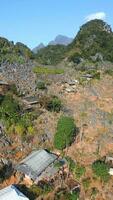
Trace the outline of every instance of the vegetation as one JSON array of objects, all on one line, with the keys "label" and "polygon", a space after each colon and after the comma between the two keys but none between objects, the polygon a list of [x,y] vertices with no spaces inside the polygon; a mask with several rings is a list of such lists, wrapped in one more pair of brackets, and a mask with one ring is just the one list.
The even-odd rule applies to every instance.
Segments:
[{"label": "vegetation", "polygon": [[18,63],[23,64],[26,60],[31,59],[33,59],[33,54],[29,48],[25,45],[21,43],[17,43],[15,44],[12,42],[11,42],[4,38],[0,37],[0,63],[5,63],[3,62],[7,63],[6,62],[13,64],[11,63]]},{"label": "vegetation", "polygon": [[37,84],[37,88],[41,90],[47,89],[46,88],[45,83],[43,81],[39,81]]},{"label": "vegetation", "polygon": [[59,63],[65,56],[64,56],[66,51],[66,47],[62,45],[50,45],[46,47],[38,51],[38,52],[35,57],[36,57],[37,61],[42,64],[47,65],[55,65]]},{"label": "vegetation", "polygon": [[81,165],[76,164],[75,171],[76,178],[80,179],[85,173],[86,170],[84,166],[79,166]]},{"label": "vegetation", "polygon": [[47,108],[47,110],[55,112],[59,112],[60,111],[62,104],[61,106],[61,101],[58,97],[54,96],[48,101]]},{"label": "vegetation", "polygon": [[64,190],[65,191],[60,191],[60,193],[57,193],[55,196],[55,200],[65,200],[63,199],[68,200],[78,200],[79,198],[79,192],[78,191],[76,192],[70,193]]},{"label": "vegetation", "polygon": [[14,99],[12,94],[8,94],[1,98],[0,107],[0,118],[3,122],[5,125],[7,132],[7,133],[12,134],[10,133],[15,133],[21,136],[22,136],[27,133],[27,134],[32,135],[34,135],[35,131],[35,130],[33,126],[33,121],[36,117],[36,114],[32,112],[33,113],[26,113],[23,115],[21,115],[22,109],[19,104],[17,100],[15,98]]},{"label": "vegetation", "polygon": [[101,161],[97,161],[92,164],[92,169],[95,175],[101,179],[101,180],[105,182],[109,180],[109,172],[108,174],[109,170],[109,167],[105,162]]},{"label": "vegetation", "polygon": [[91,178],[85,178],[84,180],[83,178],[82,184],[83,182],[84,189],[87,190],[89,188],[91,180],[89,179]]},{"label": "vegetation", "polygon": [[73,141],[75,133],[76,127],[74,123],[74,122],[73,118],[65,116],[61,116],[58,122],[57,127],[57,131],[54,137],[54,144],[55,148],[62,150],[63,149],[69,146]]},{"label": "vegetation", "polygon": [[35,67],[33,70],[33,72],[39,75],[44,74],[46,75],[53,74],[51,75],[60,74],[64,73],[64,70],[62,69],[52,68],[46,67]]},{"label": "vegetation", "polygon": [[68,156],[67,155],[66,159],[68,162],[69,170],[72,172],[74,172],[76,163]]},{"label": "vegetation", "polygon": [[113,70],[111,69],[107,69],[106,71],[105,69],[105,74],[107,74],[111,76],[113,76]]},{"label": "vegetation", "polygon": [[10,120],[16,122],[19,115],[20,108],[18,102],[14,99],[12,95],[8,94],[7,95],[6,94],[1,102],[0,107],[1,107],[0,112],[0,118],[4,119],[5,120]]},{"label": "vegetation", "polygon": [[40,105],[42,106],[49,111],[54,112],[59,112],[61,110],[62,104],[60,99],[56,96],[49,96],[51,97],[47,96],[44,96],[40,98]]},{"label": "vegetation", "polygon": [[113,49],[112,45],[113,41],[113,34],[111,29],[109,25],[108,25],[104,22],[101,20],[96,20],[98,19],[88,22],[81,27],[80,30],[77,35],[73,42],[68,46],[67,55],[69,59],[69,61],[72,61],[78,65],[81,60],[86,59],[95,62],[101,61],[104,59],[112,62],[113,60],[113,55],[112,53]]}]

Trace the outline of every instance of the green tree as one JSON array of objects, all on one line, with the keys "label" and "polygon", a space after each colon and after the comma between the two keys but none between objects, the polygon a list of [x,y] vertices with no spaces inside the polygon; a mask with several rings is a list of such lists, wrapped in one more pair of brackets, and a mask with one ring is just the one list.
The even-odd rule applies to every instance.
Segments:
[{"label": "green tree", "polygon": [[62,150],[63,149],[69,146],[73,141],[74,136],[76,128],[75,124],[74,123],[74,119],[70,117],[65,116],[61,116],[58,122],[57,127],[57,131],[54,137],[54,144],[55,148]]}]

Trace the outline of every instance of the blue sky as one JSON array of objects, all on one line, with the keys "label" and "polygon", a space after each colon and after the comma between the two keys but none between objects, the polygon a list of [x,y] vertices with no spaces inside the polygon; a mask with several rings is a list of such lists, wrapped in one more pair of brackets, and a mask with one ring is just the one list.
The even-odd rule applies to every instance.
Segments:
[{"label": "blue sky", "polygon": [[69,36],[74,37],[79,29],[79,27],[89,19],[93,17],[99,17],[103,19],[107,22],[113,27],[113,0],[56,0],[0,0],[0,35],[14,41],[15,42],[19,41],[24,43],[31,48],[37,46],[40,42],[44,42],[46,44],[56,36],[56,35],[61,34]]}]

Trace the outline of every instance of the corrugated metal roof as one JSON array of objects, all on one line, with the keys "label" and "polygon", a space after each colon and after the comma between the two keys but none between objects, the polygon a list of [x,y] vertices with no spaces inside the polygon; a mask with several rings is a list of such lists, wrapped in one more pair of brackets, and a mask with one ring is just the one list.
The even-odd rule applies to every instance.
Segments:
[{"label": "corrugated metal roof", "polygon": [[44,150],[38,150],[33,152],[20,163],[20,164],[15,168],[19,171],[27,175],[33,179],[34,180],[51,164],[58,158],[55,154],[49,153],[48,151]]},{"label": "corrugated metal roof", "polygon": [[12,185],[10,186],[9,186],[1,190],[0,191],[0,200],[30,200],[25,196],[13,185]]}]

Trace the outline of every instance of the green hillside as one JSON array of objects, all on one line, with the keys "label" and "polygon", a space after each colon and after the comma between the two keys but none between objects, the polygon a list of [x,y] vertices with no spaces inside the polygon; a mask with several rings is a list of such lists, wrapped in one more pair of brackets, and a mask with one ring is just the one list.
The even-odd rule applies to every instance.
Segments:
[{"label": "green hillside", "polygon": [[76,63],[79,63],[82,58],[85,59],[96,61],[99,60],[107,60],[112,62],[113,60],[113,33],[110,26],[105,23],[104,21],[100,20],[93,20],[89,22],[88,22],[81,27],[77,35],[72,43],[68,46],[67,55],[69,59],[69,61],[72,61]]},{"label": "green hillside", "polygon": [[50,45],[46,47],[38,51],[38,52],[35,57],[36,57],[36,60],[40,63],[46,65],[54,65],[58,64],[61,60],[65,58],[66,48],[67,50],[66,46],[62,45]]},{"label": "green hillside", "polygon": [[19,42],[15,44],[11,41],[7,40],[6,38],[0,37],[0,63],[6,62],[11,63],[17,62],[22,63],[27,60],[33,58],[33,54],[29,48],[25,45],[21,43],[19,43]]}]

